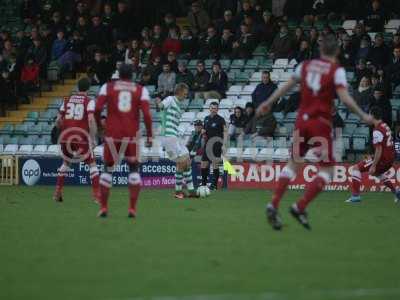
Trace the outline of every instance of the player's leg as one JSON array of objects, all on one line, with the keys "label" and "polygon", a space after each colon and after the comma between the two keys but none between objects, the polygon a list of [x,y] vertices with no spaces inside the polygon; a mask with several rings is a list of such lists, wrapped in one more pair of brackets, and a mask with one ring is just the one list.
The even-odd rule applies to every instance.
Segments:
[{"label": "player's leg", "polygon": [[211,159],[213,170],[213,179],[211,189],[213,190],[217,190],[218,188],[218,183],[220,175],[220,167],[222,159],[221,160],[222,152],[222,143],[218,142],[215,142],[213,146],[213,156]]},{"label": "player's leg", "polygon": [[184,162],[184,172],[183,172],[185,184],[188,191],[188,197],[191,198],[196,198],[198,197],[194,188],[192,172],[191,161],[189,157],[190,156],[186,156]]},{"label": "player's leg", "polygon": [[139,164],[136,160],[136,162],[129,162],[130,172],[128,179],[128,185],[130,197],[129,201],[128,216],[128,217],[133,218],[135,218],[137,213],[137,203],[138,201],[141,188],[141,177],[139,173]]},{"label": "player's leg", "polygon": [[360,190],[362,178],[362,173],[368,172],[371,165],[372,165],[372,161],[371,159],[367,159],[362,161],[352,167],[351,176],[352,180],[351,185],[351,192],[352,194],[350,198],[346,200],[346,202],[351,203],[358,203],[361,201]]},{"label": "player's leg", "polygon": [[114,167],[115,162],[114,161],[114,157],[111,152],[111,149],[116,149],[119,153],[120,143],[114,143],[114,145],[109,146],[109,143],[112,143],[112,141],[107,141],[104,145],[104,152],[103,157],[105,168],[104,172],[100,176],[99,182],[100,186],[100,210],[98,214],[99,217],[107,217],[108,211],[108,201],[113,181],[112,180],[112,175]]},{"label": "player's leg", "polygon": [[63,200],[63,195],[62,197],[63,192],[64,182],[67,172],[69,168],[69,163],[65,160],[63,160],[63,162],[61,166],[59,167],[57,175],[56,187],[55,192],[53,198],[56,202],[62,202]]},{"label": "player's leg", "polygon": [[93,152],[89,145],[89,143],[85,144],[81,144],[80,150],[82,154],[82,159],[84,159],[85,163],[90,166],[89,173],[90,171],[90,178],[92,186],[92,196],[95,202],[101,203],[100,202],[100,197],[101,199],[100,190],[100,186],[99,182],[100,180],[100,175],[99,170],[95,161]]},{"label": "player's leg", "polygon": [[319,172],[312,182],[307,186],[304,194],[302,198],[296,203],[291,206],[290,212],[299,222],[302,225],[307,229],[311,228],[308,221],[306,210],[308,206],[317,196],[331,180],[333,172],[333,166],[322,166]]},{"label": "player's leg", "polygon": [[175,183],[175,193],[174,197],[178,199],[184,199],[185,197],[184,193],[183,192],[183,181],[185,166],[185,162],[177,158],[176,161]]},{"label": "player's leg", "polygon": [[293,159],[290,159],[286,166],[283,169],[278,180],[276,187],[273,194],[272,201],[267,205],[266,209],[266,213],[268,221],[275,230],[280,230],[282,227],[282,222],[280,216],[279,218],[278,210],[280,202],[291,180],[295,178],[297,172],[301,165],[300,163],[296,163]]},{"label": "player's leg", "polygon": [[202,186],[207,186],[209,173],[209,161],[207,156],[203,154],[202,160],[201,163],[201,172],[202,182]]}]

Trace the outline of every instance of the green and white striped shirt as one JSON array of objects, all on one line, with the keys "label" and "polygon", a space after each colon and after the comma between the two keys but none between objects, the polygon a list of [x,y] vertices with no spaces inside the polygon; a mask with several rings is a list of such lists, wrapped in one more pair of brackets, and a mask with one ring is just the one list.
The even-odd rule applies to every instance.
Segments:
[{"label": "green and white striped shirt", "polygon": [[164,114],[163,131],[163,135],[165,136],[174,137],[178,137],[179,133],[179,132],[178,128],[181,120],[182,114],[182,110],[181,110],[179,102],[176,97],[172,96],[169,96],[162,101],[162,106]]}]

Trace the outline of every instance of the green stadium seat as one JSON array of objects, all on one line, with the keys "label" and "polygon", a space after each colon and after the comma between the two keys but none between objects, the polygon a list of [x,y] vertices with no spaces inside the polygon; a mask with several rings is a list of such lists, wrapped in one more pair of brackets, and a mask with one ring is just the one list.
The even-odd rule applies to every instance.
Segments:
[{"label": "green stadium seat", "polygon": [[19,142],[18,143],[18,144],[23,145],[33,145],[33,140],[32,136],[30,136],[28,137],[20,138]]},{"label": "green stadium seat", "polygon": [[59,99],[55,99],[52,101],[53,102],[49,104],[48,108],[52,109],[56,109],[58,110],[61,106],[63,103],[63,99],[61,98],[57,98]]},{"label": "green stadium seat", "polygon": [[17,135],[26,135],[28,131],[28,128],[26,124],[19,124],[15,126],[14,130],[14,134]]},{"label": "green stadium seat", "polygon": [[29,113],[28,111],[27,118],[26,116],[25,121],[37,122],[39,117],[39,113],[35,111],[30,111]]},{"label": "green stadium seat", "polygon": [[229,70],[231,63],[232,62],[228,59],[221,59],[220,61],[222,69],[225,71]]},{"label": "green stadium seat", "polygon": [[7,124],[3,126],[0,130],[0,134],[5,135],[10,135],[12,134],[14,130],[14,126],[11,124]]},{"label": "green stadium seat", "polygon": [[245,60],[241,59],[237,59],[233,60],[231,65],[231,69],[240,69],[240,70],[244,68],[245,64]]},{"label": "green stadium seat", "polygon": [[353,143],[352,147],[354,151],[365,151],[366,147],[366,140],[364,138],[358,137],[353,137]]},{"label": "green stadium seat", "polygon": [[246,62],[245,69],[245,70],[252,69],[254,70],[258,68],[259,66],[259,60],[255,59],[250,59]]},{"label": "green stadium seat", "polygon": [[202,99],[194,99],[190,102],[189,107],[189,109],[202,109],[202,108],[204,104],[204,100]]}]

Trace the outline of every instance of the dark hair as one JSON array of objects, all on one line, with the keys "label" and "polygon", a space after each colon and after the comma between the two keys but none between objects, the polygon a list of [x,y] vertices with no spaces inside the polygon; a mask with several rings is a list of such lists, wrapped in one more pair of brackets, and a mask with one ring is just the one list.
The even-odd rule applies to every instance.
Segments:
[{"label": "dark hair", "polygon": [[221,69],[221,65],[220,62],[216,60],[216,61],[213,62],[212,66],[219,66]]},{"label": "dark hair", "polygon": [[383,115],[382,110],[381,108],[377,106],[373,106],[370,110],[370,113],[375,119],[380,120],[382,119]]},{"label": "dark hair", "polygon": [[245,106],[245,108],[249,108],[250,107],[254,109],[255,109],[254,104],[251,102],[247,102]]},{"label": "dark hair", "polygon": [[262,71],[262,74],[265,75],[271,76],[270,75],[270,71]]},{"label": "dark hair", "polygon": [[198,60],[197,62],[197,66],[199,64],[205,65],[205,62],[202,60]]},{"label": "dark hair", "polygon": [[131,80],[132,78],[132,69],[130,65],[123,63],[119,68],[119,75],[120,79]]},{"label": "dark hair", "polygon": [[324,36],[322,40],[321,47],[321,52],[326,55],[329,56],[336,56],[339,48],[337,41],[335,36],[331,34],[327,34],[329,35]]},{"label": "dark hair", "polygon": [[91,85],[90,80],[86,77],[82,78],[78,81],[78,90],[81,92],[85,92],[89,90]]},{"label": "dark hair", "polygon": [[219,103],[215,101],[213,102],[212,103],[211,101],[210,106],[215,106],[219,107]]}]

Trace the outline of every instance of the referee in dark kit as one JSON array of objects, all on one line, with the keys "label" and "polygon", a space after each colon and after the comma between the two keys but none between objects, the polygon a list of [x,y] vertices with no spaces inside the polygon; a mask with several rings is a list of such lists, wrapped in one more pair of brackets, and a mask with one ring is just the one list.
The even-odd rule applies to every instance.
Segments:
[{"label": "referee in dark kit", "polygon": [[209,107],[210,115],[206,116],[203,123],[203,134],[206,142],[203,150],[203,154],[201,163],[202,185],[206,186],[208,181],[209,169],[210,161],[213,168],[213,179],[211,183],[211,189],[217,189],[218,185],[219,173],[219,167],[222,161],[221,157],[223,149],[223,144],[225,140],[226,134],[226,124],[225,119],[218,114],[219,105],[218,102],[212,102]]}]

